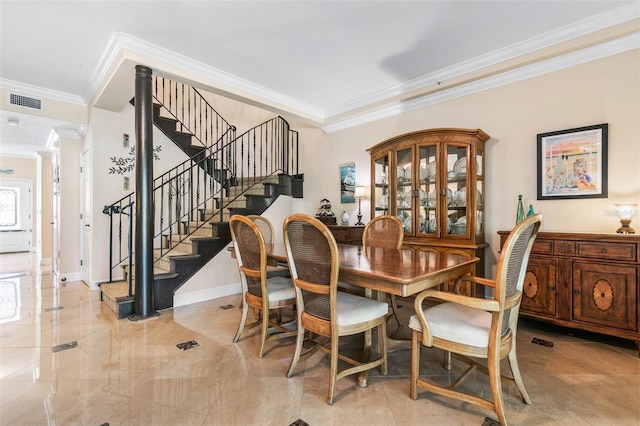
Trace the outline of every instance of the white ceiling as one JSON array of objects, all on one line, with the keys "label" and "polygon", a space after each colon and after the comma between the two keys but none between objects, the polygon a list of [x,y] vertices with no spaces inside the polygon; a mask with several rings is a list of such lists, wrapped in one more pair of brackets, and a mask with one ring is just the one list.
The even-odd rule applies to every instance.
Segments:
[{"label": "white ceiling", "polygon": [[[86,103],[93,99],[114,35],[120,33],[158,51],[163,48],[174,57],[199,65],[243,86],[248,87],[325,120],[395,99],[398,93],[415,84],[433,83],[475,65],[490,66],[492,58],[502,61],[632,19],[640,20],[640,0],[506,1],[219,1],[0,1],[0,83],[5,87],[31,87],[35,90],[45,90]],[[41,143],[41,136],[19,134],[18,129],[7,127],[7,114],[3,112],[0,127],[3,152],[8,152],[13,144],[25,145],[24,137],[35,138]],[[65,123],[45,122],[43,126],[47,130]]]}]

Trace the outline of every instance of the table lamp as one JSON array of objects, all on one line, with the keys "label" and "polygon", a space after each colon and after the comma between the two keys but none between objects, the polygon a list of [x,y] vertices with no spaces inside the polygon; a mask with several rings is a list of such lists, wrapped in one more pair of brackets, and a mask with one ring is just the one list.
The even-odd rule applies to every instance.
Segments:
[{"label": "table lamp", "polygon": [[621,225],[615,232],[625,234],[635,234],[635,230],[629,226],[634,215],[637,205],[638,204],[620,204],[615,204],[617,215],[620,221]]},{"label": "table lamp", "polygon": [[365,197],[366,197],[365,188],[366,187],[360,186],[356,186],[355,189],[354,196],[359,199],[358,200],[358,206],[359,208],[357,216],[358,220],[355,224],[355,226],[364,226],[364,223],[360,220],[362,219],[361,206],[361,199]]}]

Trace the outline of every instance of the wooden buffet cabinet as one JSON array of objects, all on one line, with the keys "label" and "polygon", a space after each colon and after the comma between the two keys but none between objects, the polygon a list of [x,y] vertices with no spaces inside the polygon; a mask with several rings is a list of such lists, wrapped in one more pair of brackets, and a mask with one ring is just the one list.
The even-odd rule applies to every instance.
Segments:
[{"label": "wooden buffet cabinet", "polygon": [[418,131],[397,136],[386,140],[368,149],[371,157],[371,189],[372,217],[389,214],[399,217],[404,227],[404,245],[419,250],[436,250],[442,253],[456,252],[478,257],[481,261],[476,264],[475,275],[484,276],[484,252],[487,245],[484,232],[485,180],[485,143],[490,136],[479,129],[437,128]]},{"label": "wooden buffet cabinet", "polygon": [[334,236],[337,243],[349,244],[354,245],[362,245],[362,237],[364,229],[364,226],[351,226],[331,225],[327,225],[327,226]]},{"label": "wooden buffet cabinet", "polygon": [[[559,325],[638,341],[640,337],[640,295],[639,291],[640,273],[640,236],[621,234],[608,234],[540,232],[534,244],[527,268],[520,313],[524,317],[528,317]],[[499,231],[501,248],[510,231]]]}]

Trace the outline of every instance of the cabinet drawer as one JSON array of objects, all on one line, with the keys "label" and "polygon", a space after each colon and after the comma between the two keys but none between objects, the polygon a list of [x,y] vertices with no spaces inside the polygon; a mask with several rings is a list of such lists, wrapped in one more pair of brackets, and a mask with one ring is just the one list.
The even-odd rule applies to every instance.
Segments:
[{"label": "cabinet drawer", "polygon": [[636,244],[617,243],[597,242],[576,242],[576,253],[578,256],[605,259],[627,261],[636,261]]},{"label": "cabinet drawer", "polygon": [[331,231],[337,243],[346,243],[348,240],[348,229],[344,228],[346,229],[331,229]]},{"label": "cabinet drawer", "polygon": [[[553,241],[537,238],[534,242],[532,249],[532,253],[537,254],[553,254]],[[502,246],[503,241],[500,245]]]},{"label": "cabinet drawer", "polygon": [[359,241],[361,242],[364,229],[364,227],[350,227],[348,231],[348,238],[350,242],[355,241]]}]

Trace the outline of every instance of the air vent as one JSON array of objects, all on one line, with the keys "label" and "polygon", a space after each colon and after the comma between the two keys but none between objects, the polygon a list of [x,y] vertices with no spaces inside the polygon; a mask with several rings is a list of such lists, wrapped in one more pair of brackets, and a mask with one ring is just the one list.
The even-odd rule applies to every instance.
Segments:
[{"label": "air vent", "polygon": [[10,93],[9,96],[9,104],[25,108],[33,109],[41,111],[43,110],[43,103],[41,99],[23,96],[18,94]]}]

